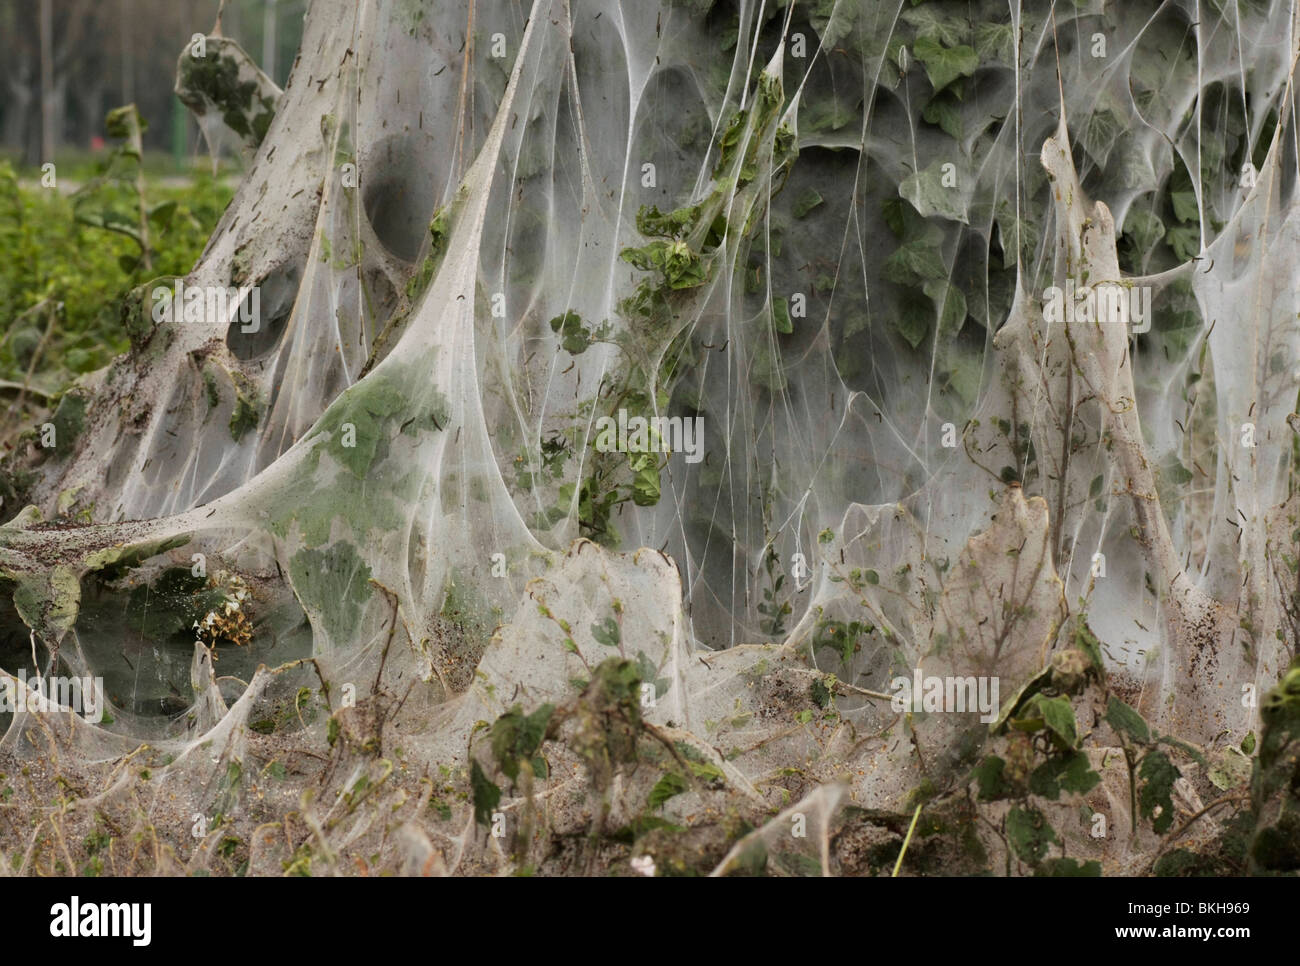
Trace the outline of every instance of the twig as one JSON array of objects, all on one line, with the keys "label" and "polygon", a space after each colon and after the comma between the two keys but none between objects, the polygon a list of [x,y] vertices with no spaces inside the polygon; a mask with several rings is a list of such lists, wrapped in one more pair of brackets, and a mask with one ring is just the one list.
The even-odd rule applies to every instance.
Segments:
[{"label": "twig", "polygon": [[897,877],[903,861],[906,852],[911,840],[923,803],[918,803],[916,808],[906,836],[894,867],[891,877]]}]

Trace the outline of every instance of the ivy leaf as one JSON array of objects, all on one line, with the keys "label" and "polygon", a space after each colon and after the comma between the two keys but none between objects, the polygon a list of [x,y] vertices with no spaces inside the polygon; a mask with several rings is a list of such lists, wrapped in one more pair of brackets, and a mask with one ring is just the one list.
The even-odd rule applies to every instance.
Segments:
[{"label": "ivy leaf", "polygon": [[950,91],[946,91],[927,102],[922,111],[922,119],[928,123],[936,125],[956,140],[960,141],[962,137],[962,126],[959,106]]},{"label": "ivy leaf", "polygon": [[1165,235],[1167,229],[1160,219],[1153,211],[1134,207],[1128,213],[1124,221],[1123,234],[1130,237],[1137,252],[1145,257],[1160,241]]},{"label": "ivy leaf", "polygon": [[927,233],[924,237],[905,242],[884,260],[884,275],[889,280],[903,285],[918,284],[926,280],[941,279],[946,280],[949,276],[937,242],[943,237],[937,229],[932,234]]},{"label": "ivy leaf", "polygon": [[958,287],[946,281],[928,281],[923,286],[923,290],[934,304],[938,315],[938,331],[942,339],[954,337],[959,333],[964,324],[967,314],[967,304],[965,296]]},{"label": "ivy leaf", "polygon": [[[899,183],[898,194],[911,203],[923,217],[935,216],[964,224],[969,224],[966,201],[960,186],[970,179],[957,170],[955,162],[941,159],[933,162],[926,168],[907,177]],[[948,165],[954,166],[948,173],[952,182],[945,185],[945,170]],[[935,275],[928,275],[929,279],[940,277]]]},{"label": "ivy leaf", "polygon": [[982,22],[976,26],[975,50],[983,61],[1000,63],[1008,66],[1012,64],[1014,56],[1014,32],[1011,23],[1002,24]]},{"label": "ivy leaf", "polygon": [[1127,127],[1127,123],[1120,114],[1108,107],[1095,109],[1083,126],[1082,140],[1085,151],[1099,166],[1104,167],[1117,140]]},{"label": "ivy leaf", "polygon": [[[948,46],[958,45],[969,36],[969,23],[964,19],[956,17],[943,17],[930,7],[923,8],[904,11],[901,16],[903,20],[915,28],[917,38]],[[917,1],[913,0],[913,7],[918,6]]]},{"label": "ivy leaf", "polygon": [[912,349],[917,349],[928,333],[932,314],[930,307],[922,300],[913,297],[901,299],[892,318],[894,330],[905,339]]},{"label": "ivy leaf", "polygon": [[776,332],[783,334],[789,334],[793,332],[793,326],[790,318],[788,306],[784,299],[778,298],[773,301],[772,308],[773,326]]},{"label": "ivy leaf", "polygon": [[1200,237],[1199,228],[1195,225],[1183,225],[1169,230],[1165,236],[1166,242],[1170,245],[1179,261],[1185,262],[1190,260],[1200,252]]},{"label": "ivy leaf", "polygon": [[832,2],[827,3],[823,1],[817,4],[809,16],[809,22],[818,33],[823,46],[829,49],[834,47],[852,32],[860,10],[857,5]]},{"label": "ivy leaf", "polygon": [[815,188],[809,187],[803,191],[795,201],[792,210],[793,216],[797,219],[801,219],[808,215],[811,211],[823,203],[823,198]]},{"label": "ivy leaf", "polygon": [[1170,199],[1176,218],[1181,222],[1199,226],[1200,216],[1195,192],[1190,189],[1170,191]]},{"label": "ivy leaf", "polygon": [[967,45],[947,47],[927,36],[920,36],[913,45],[913,51],[916,57],[924,66],[934,91],[939,92],[958,78],[973,75],[978,67],[980,60],[974,49]]}]

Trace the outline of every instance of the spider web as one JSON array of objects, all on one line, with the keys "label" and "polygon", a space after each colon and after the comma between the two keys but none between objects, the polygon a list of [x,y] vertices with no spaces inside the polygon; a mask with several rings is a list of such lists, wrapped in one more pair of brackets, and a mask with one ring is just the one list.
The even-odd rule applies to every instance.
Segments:
[{"label": "spider web", "polygon": [[[189,868],[207,867],[227,836],[246,844],[250,872],[281,871],[302,856],[251,831],[312,781],[336,789],[302,810],[318,868],[364,847],[407,871],[483,871],[506,858],[463,801],[432,827],[424,806],[449,792],[422,776],[439,766],[465,781],[480,721],[565,700],[613,653],[635,663],[656,694],[646,719],[715,768],[722,788],[674,798],[672,815],[715,793],[760,809],[790,805],[780,775],[799,768],[815,835],[787,871],[827,870],[831,816],[846,803],[892,810],[919,781],[956,768],[959,725],[930,719],[914,726],[926,758],[880,694],[910,672],[998,675],[1004,700],[1042,668],[1083,617],[1105,646],[1107,665],[1162,730],[1205,748],[1255,727],[1239,686],[1271,687],[1294,650],[1287,572],[1297,353],[1293,7],[1281,2],[1123,4],[808,2],[475,2],[466,18],[413,2],[317,3],[307,19],[300,59],[232,204],[185,286],[259,286],[262,328],[245,333],[234,311],[150,323],[150,286],[127,303],[146,326],[135,352],[69,391],[54,426],[84,425],[67,451],[30,454],[33,505],[0,531],[0,557],[18,611],[5,662],[105,677],[111,721],[14,714],[2,747],[30,759],[56,748],[98,788],[86,802],[135,805],[132,821],[174,830]],[[1054,325],[1044,314],[1045,291],[1069,278],[1151,292],[1150,332]],[[699,454],[602,452],[600,419],[630,415],[701,421]],[[589,788],[551,763],[539,793],[550,832],[581,827]],[[196,619],[248,612],[251,641],[194,640]],[[376,803],[406,780],[418,807],[391,833]],[[813,681],[837,694],[834,722],[800,719]],[[646,791],[630,779],[606,821],[631,820]],[[93,507],[93,527],[58,525],[70,507]],[[1124,812],[1127,792],[1107,775],[1099,795]],[[227,829],[182,841],[193,814]]]}]

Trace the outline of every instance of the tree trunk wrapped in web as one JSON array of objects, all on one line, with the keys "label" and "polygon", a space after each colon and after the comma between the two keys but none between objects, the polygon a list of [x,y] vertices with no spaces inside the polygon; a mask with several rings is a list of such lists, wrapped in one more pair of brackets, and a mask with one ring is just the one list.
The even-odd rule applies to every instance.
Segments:
[{"label": "tree trunk wrapped in web", "polygon": [[1293,123],[1294,15],[1285,4],[1057,5],[712,2],[350,3],[315,0],[288,86],[281,92],[230,38],[203,35],[180,55],[177,89],[213,144],[234,136],[249,159],[236,196],[190,274],[142,284],[120,306],[132,351],[70,387],[6,462],[0,576],[11,604],[0,668],[104,679],[105,713],[14,712],[0,755],[38,766],[33,788],[73,778],[78,800],[57,812],[31,799],[36,825],[0,833],[0,852],[24,873],[68,863],[41,838],[52,825],[66,843],[147,835],[150,854],[104,847],[107,871],[540,873],[1036,874],[1295,869],[1286,745],[1297,730],[1286,668],[1295,655],[1300,532],[1293,492],[1298,353]]}]

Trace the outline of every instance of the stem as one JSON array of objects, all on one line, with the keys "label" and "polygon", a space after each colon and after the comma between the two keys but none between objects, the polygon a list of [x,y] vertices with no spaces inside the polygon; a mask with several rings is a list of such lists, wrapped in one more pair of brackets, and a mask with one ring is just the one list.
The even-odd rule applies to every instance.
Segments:
[{"label": "stem", "polygon": [[1135,841],[1136,837],[1138,819],[1135,774],[1136,765],[1131,750],[1125,746],[1124,751],[1129,778],[1130,790],[1130,842]]},{"label": "stem", "polygon": [[909,845],[918,819],[924,803],[918,803],[911,821],[909,828],[892,873],[891,877],[897,877],[906,852]]}]

